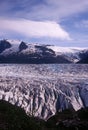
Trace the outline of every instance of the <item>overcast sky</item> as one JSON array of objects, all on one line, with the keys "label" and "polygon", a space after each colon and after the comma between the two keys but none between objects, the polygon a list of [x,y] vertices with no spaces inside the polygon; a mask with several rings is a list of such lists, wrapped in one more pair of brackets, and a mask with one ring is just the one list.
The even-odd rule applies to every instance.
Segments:
[{"label": "overcast sky", "polygon": [[0,0],[0,39],[16,39],[25,41],[31,43],[37,43],[54,44],[60,46],[71,46],[88,47],[88,0]]}]

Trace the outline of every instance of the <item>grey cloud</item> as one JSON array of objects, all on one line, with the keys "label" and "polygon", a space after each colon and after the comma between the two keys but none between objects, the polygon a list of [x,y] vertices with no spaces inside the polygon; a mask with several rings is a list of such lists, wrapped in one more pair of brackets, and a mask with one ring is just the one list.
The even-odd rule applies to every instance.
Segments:
[{"label": "grey cloud", "polygon": [[3,0],[3,2],[0,1],[1,8],[0,9],[0,13],[1,11],[0,15],[7,16],[16,17],[25,18],[33,20],[38,20],[42,21],[43,20],[48,20],[57,21],[63,18],[71,16],[75,14],[81,13],[82,12],[87,11],[88,7],[88,0],[82,0],[84,1],[76,0]]}]

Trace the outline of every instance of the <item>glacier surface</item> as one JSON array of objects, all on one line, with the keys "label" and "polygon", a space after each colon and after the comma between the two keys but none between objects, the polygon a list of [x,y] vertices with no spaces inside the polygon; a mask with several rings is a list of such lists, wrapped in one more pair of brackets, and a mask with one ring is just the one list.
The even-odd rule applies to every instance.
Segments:
[{"label": "glacier surface", "polygon": [[50,64],[41,64],[35,65],[31,64],[0,64],[0,99],[2,99],[10,102],[11,103],[21,107],[25,110],[27,114],[36,116],[45,119],[49,118],[51,116],[57,112],[67,108],[73,108],[76,110],[80,109],[80,108],[88,106],[88,65],[68,64]]}]

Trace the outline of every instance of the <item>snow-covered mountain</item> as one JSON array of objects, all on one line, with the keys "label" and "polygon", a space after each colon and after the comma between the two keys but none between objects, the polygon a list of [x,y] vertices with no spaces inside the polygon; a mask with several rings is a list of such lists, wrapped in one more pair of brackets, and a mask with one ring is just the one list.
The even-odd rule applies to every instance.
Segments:
[{"label": "snow-covered mountain", "polygon": [[73,48],[69,47],[61,47],[49,45],[31,44],[19,41],[11,40],[1,40],[0,43],[0,62],[9,63],[9,62],[12,63],[80,63],[80,62],[84,63],[88,61],[88,49],[84,48],[80,48],[74,47]]}]

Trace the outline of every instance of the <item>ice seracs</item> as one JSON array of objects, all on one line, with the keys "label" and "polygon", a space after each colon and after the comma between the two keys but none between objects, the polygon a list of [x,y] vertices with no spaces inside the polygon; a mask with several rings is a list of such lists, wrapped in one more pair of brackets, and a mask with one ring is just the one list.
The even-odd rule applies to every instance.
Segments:
[{"label": "ice seracs", "polygon": [[[83,107],[88,107],[88,99],[87,101],[88,95],[88,66],[83,67],[83,68],[79,65],[74,64],[74,68],[72,65],[55,65],[57,64],[49,65],[45,65],[40,64],[36,65],[30,64],[17,64],[19,65],[11,64],[12,65],[5,64],[4,66],[0,65],[0,99],[2,99],[10,102],[11,103],[21,107],[25,110],[27,114],[30,114],[41,118],[46,119],[53,115],[58,111],[60,111],[64,109],[72,108],[76,110],[76,111]],[[59,70],[61,69],[62,71]]]}]

